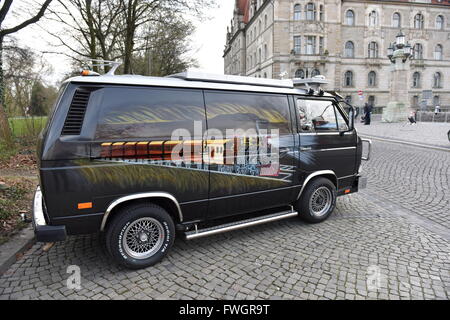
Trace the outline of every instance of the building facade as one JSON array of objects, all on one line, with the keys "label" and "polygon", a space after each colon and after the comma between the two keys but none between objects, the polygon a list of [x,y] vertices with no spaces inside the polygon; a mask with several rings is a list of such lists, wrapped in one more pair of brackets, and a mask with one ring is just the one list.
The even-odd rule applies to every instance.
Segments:
[{"label": "building facade", "polygon": [[330,81],[326,88],[338,92],[353,104],[359,106],[366,102],[379,106],[385,106],[389,101],[389,80],[391,63],[387,56],[387,49],[401,30],[413,48],[413,57],[410,61],[410,70],[408,78],[409,101],[413,107],[419,108],[424,90],[431,90],[431,98],[427,101],[430,109],[433,105],[450,106],[450,0],[367,0],[363,1],[351,0],[236,0],[233,18],[228,28],[224,58],[224,69],[225,74],[272,78],[302,78],[322,74]]}]

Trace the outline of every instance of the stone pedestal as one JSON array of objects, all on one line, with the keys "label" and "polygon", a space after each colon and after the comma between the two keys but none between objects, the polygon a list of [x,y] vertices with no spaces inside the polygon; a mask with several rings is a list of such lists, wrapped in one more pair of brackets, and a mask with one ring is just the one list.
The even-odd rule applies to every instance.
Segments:
[{"label": "stone pedestal", "polygon": [[389,102],[383,111],[382,120],[384,122],[401,122],[406,121],[411,111],[411,108],[408,93],[408,86],[410,85],[409,72],[409,61],[406,60],[402,49],[401,49],[394,52],[393,58],[395,62],[392,66],[390,74],[390,81],[389,85],[390,91],[390,97]]},{"label": "stone pedestal", "polygon": [[409,108],[405,103],[396,101],[392,101],[388,103],[386,107],[383,111],[382,118],[382,122],[402,122],[407,121],[409,114],[410,113]]}]

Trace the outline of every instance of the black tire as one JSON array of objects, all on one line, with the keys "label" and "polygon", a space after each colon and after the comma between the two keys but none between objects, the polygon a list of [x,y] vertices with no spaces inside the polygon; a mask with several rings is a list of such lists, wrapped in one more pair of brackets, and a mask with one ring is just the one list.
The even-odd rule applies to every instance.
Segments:
[{"label": "black tire", "polygon": [[[296,209],[299,213],[299,217],[303,220],[309,223],[318,223],[323,221],[327,219],[333,211],[336,205],[336,188],[334,184],[327,178],[319,177],[309,182],[303,191],[301,197],[297,202],[295,206]],[[317,210],[317,205],[320,209],[321,205],[322,204],[318,205],[312,198],[314,194],[316,200],[318,196],[324,199],[327,195],[329,198],[329,204],[327,199],[322,212],[315,212],[310,204],[311,201],[315,203]],[[324,190],[325,187],[328,191]]]},{"label": "black tire", "polygon": [[[156,205],[149,203],[139,203],[122,209],[116,213],[107,228],[105,237],[107,250],[116,262],[127,268],[134,269],[139,269],[151,266],[161,261],[170,249],[174,242],[175,236],[175,228],[174,223],[167,211]],[[139,253],[135,248],[144,251]],[[154,240],[156,242],[153,246]]]}]

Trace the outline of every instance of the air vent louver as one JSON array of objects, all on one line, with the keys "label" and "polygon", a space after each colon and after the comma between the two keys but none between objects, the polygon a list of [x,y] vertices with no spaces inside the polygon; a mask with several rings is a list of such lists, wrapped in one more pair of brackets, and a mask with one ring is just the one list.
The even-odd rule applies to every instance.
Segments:
[{"label": "air vent louver", "polygon": [[89,101],[90,95],[92,90],[82,88],[78,88],[75,92],[73,99],[68,112],[62,132],[62,135],[80,135],[82,127],[87,106]]}]

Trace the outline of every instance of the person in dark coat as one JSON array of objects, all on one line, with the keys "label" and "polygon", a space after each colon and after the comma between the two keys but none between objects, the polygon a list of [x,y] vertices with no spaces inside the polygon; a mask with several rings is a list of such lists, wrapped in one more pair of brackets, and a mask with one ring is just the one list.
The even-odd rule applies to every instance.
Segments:
[{"label": "person in dark coat", "polygon": [[364,124],[366,125],[370,125],[371,119],[371,115],[373,107],[367,103],[365,103],[364,110]]}]

